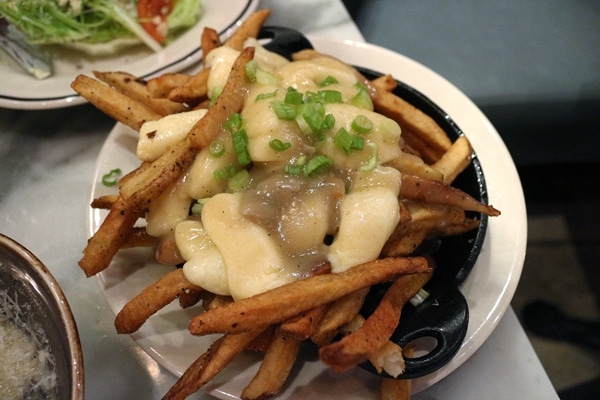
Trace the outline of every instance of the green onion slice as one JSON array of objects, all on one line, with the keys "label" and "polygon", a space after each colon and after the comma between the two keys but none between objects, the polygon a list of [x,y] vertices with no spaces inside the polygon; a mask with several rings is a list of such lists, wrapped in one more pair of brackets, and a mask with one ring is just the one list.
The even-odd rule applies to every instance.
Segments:
[{"label": "green onion slice", "polygon": [[228,188],[233,192],[237,192],[244,189],[250,182],[250,174],[246,169],[242,169],[236,173],[229,179],[228,184]]},{"label": "green onion slice", "polygon": [[337,103],[342,103],[343,101],[341,92],[336,90],[322,90],[318,92],[318,96],[322,99],[324,103],[328,104]]},{"label": "green onion slice", "polygon": [[296,117],[296,110],[293,106],[280,101],[271,102],[274,111],[277,117],[282,120],[294,120]]},{"label": "green onion slice", "polygon": [[284,101],[287,104],[293,104],[298,105],[303,103],[303,94],[296,89],[290,86],[287,90]]},{"label": "green onion slice", "polygon": [[325,87],[333,84],[337,84],[338,82],[338,80],[334,77],[330,75],[326,77],[317,84],[320,87]]},{"label": "green onion slice", "polygon": [[248,149],[249,140],[246,131],[243,129],[239,130],[239,131],[232,133],[233,148],[237,157],[238,162],[240,166],[245,166],[250,164],[251,160],[250,155]]},{"label": "green onion slice", "polygon": [[284,151],[290,148],[291,148],[291,143],[287,142],[284,142],[279,139],[271,139],[273,140],[269,141],[269,146],[273,149],[277,151]]},{"label": "green onion slice", "polygon": [[213,178],[216,180],[225,180],[235,175],[237,171],[236,167],[232,164],[229,164],[229,165],[223,168],[213,171]]},{"label": "green onion slice", "polygon": [[102,184],[105,186],[110,187],[115,186],[118,182],[120,176],[121,176],[122,172],[120,168],[116,168],[105,174],[102,177]]},{"label": "green onion slice", "polygon": [[351,126],[353,130],[360,134],[364,134],[368,133],[372,130],[374,125],[372,121],[367,117],[366,116],[361,114],[361,115],[356,116],[354,120],[352,121]]},{"label": "green onion slice", "polygon": [[255,82],[257,78],[256,74],[258,69],[258,63],[255,59],[248,61],[245,66],[245,72],[250,82]]},{"label": "green onion slice", "polygon": [[224,142],[220,139],[217,139],[210,143],[209,148],[209,152],[213,157],[217,158],[221,156],[225,153],[225,146]]},{"label": "green onion slice", "polygon": [[262,100],[270,98],[275,97],[277,93],[277,89],[272,92],[258,94],[256,97],[256,101]]},{"label": "green onion slice", "polygon": [[241,114],[237,113],[233,113],[227,120],[223,125],[226,130],[231,133],[232,133],[236,132],[240,130],[242,126],[242,118]]},{"label": "green onion slice", "polygon": [[304,167],[304,175],[308,177],[312,177],[319,174],[323,173],[327,170],[334,165],[333,159],[327,156],[323,155],[318,155],[308,161]]},{"label": "green onion slice", "polygon": [[374,170],[377,166],[378,158],[378,148],[376,143],[372,142],[368,142],[367,145],[371,150],[371,155],[367,163],[358,168],[361,171],[370,171]]}]

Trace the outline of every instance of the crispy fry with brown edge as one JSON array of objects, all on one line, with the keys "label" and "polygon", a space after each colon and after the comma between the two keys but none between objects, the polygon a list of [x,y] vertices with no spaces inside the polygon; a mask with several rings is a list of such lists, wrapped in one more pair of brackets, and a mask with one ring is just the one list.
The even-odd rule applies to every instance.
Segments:
[{"label": "crispy fry with brown edge", "polygon": [[338,333],[341,328],[353,320],[359,312],[364,302],[365,298],[370,288],[365,288],[346,295],[331,303],[322,319],[321,323],[317,326],[310,339],[319,346],[323,346],[331,342]]},{"label": "crispy fry with brown edge", "polygon": [[182,73],[166,73],[157,77],[151,78],[147,82],[147,89],[150,95],[154,98],[168,98],[170,92],[174,89],[183,85],[192,78],[190,75]]},{"label": "crispy fry with brown edge", "polygon": [[235,333],[268,326],[285,320],[313,308],[333,301],[347,294],[393,278],[399,275],[416,273],[429,271],[430,267],[427,260],[421,257],[408,257],[406,258],[390,258],[380,259],[358,265],[344,272],[313,276],[293,282],[254,296],[236,301],[225,306],[196,315],[190,320],[189,329],[192,334],[199,335],[222,332]]},{"label": "crispy fry with brown edge", "polygon": [[386,292],[375,310],[357,330],[337,341],[319,349],[319,354],[322,361],[334,370],[340,372],[345,371],[367,360],[371,354],[384,345],[389,339],[398,325],[402,308],[408,300],[416,294],[431,277],[432,272],[421,273],[401,276],[395,280]]},{"label": "crispy fry with brown edge", "polygon": [[203,56],[202,57],[202,63],[206,66],[206,57],[212,50],[221,46],[222,44],[218,32],[214,29],[206,26],[203,30],[201,37],[201,48]]},{"label": "crispy fry with brown edge", "polygon": [[118,197],[96,233],[90,238],[83,252],[83,256],[79,262],[80,267],[88,277],[92,276],[105,269],[110,263],[117,252],[128,239],[132,228],[135,223],[142,214],[139,209],[131,207],[120,197]]},{"label": "crispy fry with brown edge", "polygon": [[278,393],[284,384],[296,360],[302,341],[290,336],[279,328],[276,330],[271,342],[267,349],[258,371],[251,381],[243,390],[241,395],[241,399],[246,400],[253,400],[269,398]]},{"label": "crispy fry with brown edge", "polygon": [[115,320],[115,326],[118,333],[131,333],[139,329],[148,318],[171,302],[181,294],[189,290],[197,291],[202,289],[186,280],[182,269],[178,268],[171,271],[149,286],[128,302],[124,306],[118,314]]},{"label": "crispy fry with brown edge", "polygon": [[418,200],[429,203],[451,206],[467,211],[473,211],[482,213],[491,216],[496,216],[500,215],[500,211],[489,205],[484,204],[478,201],[471,196],[457,188],[435,181],[425,179],[412,175],[406,174],[402,174],[400,192],[400,197],[405,199]]},{"label": "crispy fry with brown edge", "polygon": [[179,103],[191,103],[202,102],[208,98],[208,79],[211,69],[209,68],[204,68],[194,75],[183,84],[172,89],[168,95],[168,100]]},{"label": "crispy fry with brown edge", "polygon": [[[373,100],[375,111],[383,114],[397,121],[400,125],[403,131],[402,136],[408,143],[412,145],[410,138],[405,135],[406,129],[423,141],[423,145],[432,151],[433,159],[425,159],[426,162],[431,163],[436,161],[451,147],[451,142],[446,133],[433,119],[420,110],[396,95],[390,91],[390,87],[395,87],[395,79],[390,75],[384,75],[371,81],[376,90]],[[412,147],[421,148],[424,146],[421,145]]]},{"label": "crispy fry with brown edge", "polygon": [[256,11],[245,20],[241,24],[223,44],[237,50],[241,50],[246,39],[251,38],[256,38],[260,32],[264,23],[272,12],[268,9],[261,9]]},{"label": "crispy fry with brown edge", "polygon": [[436,163],[432,167],[442,173],[444,177],[443,182],[450,185],[454,180],[472,161],[472,149],[469,142],[465,136],[460,136]]},{"label": "crispy fry with brown edge", "polygon": [[84,75],[80,75],[75,78],[71,85],[73,89],[97,108],[117,121],[138,131],[144,122],[161,119],[162,115],[150,109],[141,103],[111,87],[90,77]]},{"label": "crispy fry with brown edge", "polygon": [[236,355],[242,352],[261,332],[255,330],[235,335],[225,335],[213,343],[210,348],[197,359],[184,373],[180,378],[163,397],[162,400],[180,400],[184,399],[197,391],[212,379],[228,365]]},{"label": "crispy fry with brown edge", "polygon": [[130,97],[163,116],[189,110],[185,105],[162,98],[155,98],[151,96],[147,88],[147,83],[145,80],[138,78],[131,74],[126,72],[109,72],[93,71],[95,77],[100,80],[113,87],[122,93]]},{"label": "crispy fry with brown edge", "polygon": [[[328,305],[322,305],[306,311],[297,316],[291,318],[283,322],[280,327],[281,331],[291,337],[300,340],[307,340],[317,327],[328,309]],[[319,275],[331,272],[331,267],[329,263],[326,263],[313,272],[314,275]]]},{"label": "crispy fry with brown edge", "polygon": [[[412,383],[410,379],[401,379],[383,378],[380,384],[380,387],[378,393],[378,400],[410,400],[411,390]],[[409,344],[403,349],[404,357],[408,358],[412,358],[414,353],[414,344]]]}]

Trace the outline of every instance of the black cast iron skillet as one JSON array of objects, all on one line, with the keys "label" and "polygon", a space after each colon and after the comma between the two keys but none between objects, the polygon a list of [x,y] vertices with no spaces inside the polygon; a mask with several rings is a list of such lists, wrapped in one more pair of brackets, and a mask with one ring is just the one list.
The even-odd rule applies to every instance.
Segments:
[{"label": "black cast iron skillet", "polygon": [[[391,340],[403,347],[412,342],[416,345],[416,357],[406,359],[406,370],[398,379],[412,379],[432,373],[448,363],[456,354],[462,345],[468,327],[469,313],[467,302],[459,288],[472,269],[481,250],[487,226],[487,216],[479,214],[470,214],[481,220],[479,228],[461,235],[431,240],[423,244],[415,251],[415,255],[430,255],[436,262],[435,272],[425,288],[430,294],[426,301],[415,307],[408,303],[403,309],[399,324]],[[445,112],[420,92],[399,81],[394,93],[421,110],[437,122],[453,141],[464,133]],[[264,27],[258,39],[271,39],[263,46],[289,59],[294,52],[312,47],[310,41],[297,31],[288,28],[272,27]],[[479,160],[474,154],[472,163],[452,184],[487,205],[488,200],[485,181]],[[382,285],[372,288],[366,300],[362,313],[366,316],[373,310],[386,287]],[[372,79],[383,74],[360,67],[355,67],[366,77]],[[365,363],[360,366],[374,374],[378,374],[370,363]]]}]

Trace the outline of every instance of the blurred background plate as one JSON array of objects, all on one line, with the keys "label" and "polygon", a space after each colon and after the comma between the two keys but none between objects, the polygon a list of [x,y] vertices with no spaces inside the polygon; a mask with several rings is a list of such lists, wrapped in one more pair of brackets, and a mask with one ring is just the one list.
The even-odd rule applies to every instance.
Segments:
[{"label": "blurred background plate", "polygon": [[54,74],[45,80],[38,80],[23,70],[4,52],[0,50],[0,107],[19,109],[45,109],[65,107],[85,103],[84,99],[76,94],[70,87],[72,81],[79,74],[91,75],[93,70],[106,71],[126,71],[138,77],[146,78],[161,73],[182,71],[198,62],[201,58],[200,39],[203,28],[208,26],[217,30],[221,36],[225,36],[258,7],[259,0],[202,0],[203,8],[201,18],[196,26],[183,34],[172,43],[159,52],[153,52],[144,46],[136,47],[134,51],[129,51],[109,57],[90,57],[71,51],[59,49],[54,59]]}]

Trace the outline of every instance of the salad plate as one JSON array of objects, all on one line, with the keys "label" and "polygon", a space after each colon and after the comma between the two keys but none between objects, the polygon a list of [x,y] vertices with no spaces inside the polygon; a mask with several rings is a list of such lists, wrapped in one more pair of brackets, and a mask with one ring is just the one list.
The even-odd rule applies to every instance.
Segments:
[{"label": "salad plate", "polygon": [[[489,202],[502,211],[502,216],[488,219],[487,232],[475,265],[460,287],[469,308],[469,322],[463,342],[455,356],[444,366],[431,373],[413,380],[413,393],[419,392],[451,374],[476,352],[494,330],[509,305],[519,280],[525,254],[527,231],[525,203],[520,181],[510,154],[493,126],[469,98],[444,78],[426,67],[406,57],[375,45],[360,42],[307,36],[315,49],[339,58],[350,64],[372,70],[391,74],[398,80],[424,94],[448,114],[469,139],[484,172]],[[175,302],[152,317],[132,337],[142,349],[178,377],[215,340],[216,336],[194,337],[187,330],[189,320],[197,311],[192,309],[182,310]],[[307,345],[292,372],[288,383],[277,398],[284,399],[292,398],[349,399],[374,398],[380,381],[376,376],[359,367],[341,375],[332,371],[319,361],[318,355],[312,346]],[[132,249],[119,252],[110,267],[98,275],[99,285],[115,314],[134,296],[165,273],[167,267],[151,262],[153,255],[149,250]],[[110,133],[99,155],[92,184],[91,199],[115,191],[102,185],[102,176],[115,168],[128,172],[140,165],[135,153],[138,138],[137,133],[118,123]],[[221,399],[236,399],[258,369],[260,356],[245,352],[203,389]],[[89,209],[88,230],[90,236],[98,229],[106,214],[103,210]]]},{"label": "salad plate", "polygon": [[91,75],[93,70],[106,71],[123,70],[139,77],[148,78],[162,73],[183,71],[197,64],[202,55],[199,45],[203,28],[209,26],[217,30],[222,37],[226,37],[231,31],[235,30],[237,24],[258,8],[259,0],[229,0],[225,2],[218,0],[202,0],[202,12],[199,22],[192,28],[181,35],[173,42],[156,53],[144,46],[139,46],[117,55],[101,57],[92,57],[76,52],[58,48],[53,56],[53,75],[43,80],[38,80],[23,70],[4,52],[0,50],[0,73],[2,77],[0,84],[0,107],[29,110],[58,108],[82,104],[87,101],[75,93],[70,86],[75,77],[80,74]]}]

